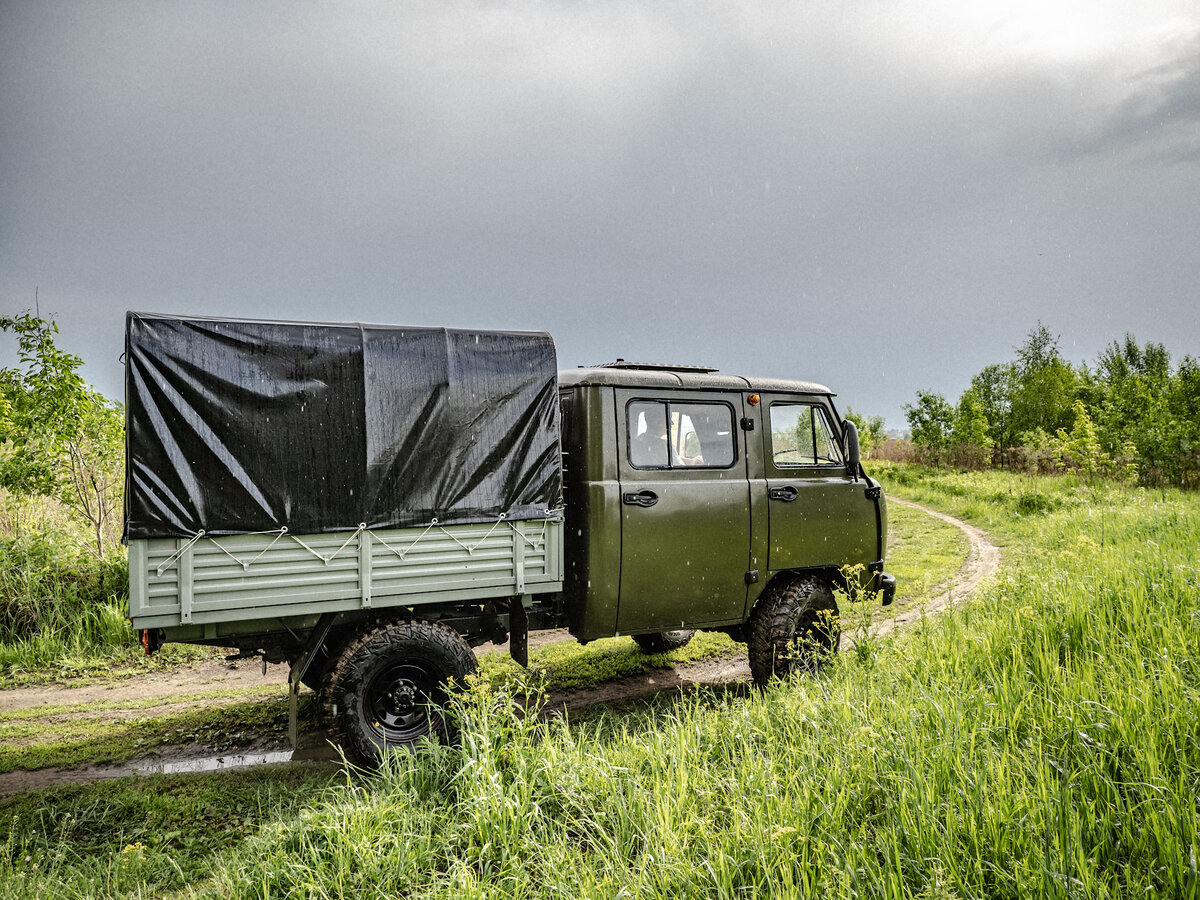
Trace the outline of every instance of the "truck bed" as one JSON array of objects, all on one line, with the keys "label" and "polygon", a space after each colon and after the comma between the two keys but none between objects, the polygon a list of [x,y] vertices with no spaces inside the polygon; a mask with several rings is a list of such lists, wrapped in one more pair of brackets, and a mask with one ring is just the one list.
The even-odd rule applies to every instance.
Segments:
[{"label": "truck bed", "polygon": [[558,516],[549,519],[372,530],[294,536],[284,531],[215,537],[130,539],[130,618],[135,629],[162,629],[390,607],[473,600],[560,591],[563,579],[563,520]]}]

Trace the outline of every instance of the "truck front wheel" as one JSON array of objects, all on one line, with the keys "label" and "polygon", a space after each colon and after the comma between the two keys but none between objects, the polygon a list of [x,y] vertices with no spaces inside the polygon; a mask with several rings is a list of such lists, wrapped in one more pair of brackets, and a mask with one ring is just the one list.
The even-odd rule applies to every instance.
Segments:
[{"label": "truck front wheel", "polygon": [[773,677],[783,677],[794,671],[814,673],[837,651],[841,634],[836,601],[828,584],[822,580],[811,578],[792,580],[770,592],[759,603],[749,624],[748,635],[748,652],[751,671],[755,684],[764,685]]},{"label": "truck front wheel", "polygon": [[476,660],[467,642],[455,631],[439,623],[415,619],[392,622],[369,630],[348,644],[326,674],[324,695],[328,716],[348,757],[361,764],[374,767],[389,748],[408,747],[427,735],[448,743],[457,737],[444,709],[454,683],[460,687],[466,676],[476,671]]},{"label": "truck front wheel", "polygon": [[695,634],[695,630],[674,630],[662,632],[656,632],[634,635],[633,639],[641,649],[649,653],[660,653],[667,652],[681,648],[687,644]]}]

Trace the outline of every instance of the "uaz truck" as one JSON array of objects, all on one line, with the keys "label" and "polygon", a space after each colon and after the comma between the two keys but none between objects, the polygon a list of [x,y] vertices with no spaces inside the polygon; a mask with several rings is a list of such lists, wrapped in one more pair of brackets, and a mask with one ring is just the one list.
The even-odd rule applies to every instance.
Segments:
[{"label": "uaz truck", "polygon": [[838,593],[892,600],[896,581],[884,571],[887,518],[881,487],[861,469],[856,428],[839,416],[828,388],[809,382],[727,375],[702,367],[617,363],[559,372],[550,335],[370,325],[231,320],[128,313],[126,341],[127,482],[125,535],[130,561],[130,619],[149,653],[168,641],[236,648],[241,656],[290,663],[293,741],[298,686],[313,686],[346,754],[368,765],[389,747],[448,734],[442,709],[451,687],[475,670],[474,646],[509,641],[512,655],[525,665],[530,630],[566,627],[580,642],[626,634],[651,653],[681,647],[697,629],[721,631],[746,644],[755,682],[811,667],[838,648]]}]

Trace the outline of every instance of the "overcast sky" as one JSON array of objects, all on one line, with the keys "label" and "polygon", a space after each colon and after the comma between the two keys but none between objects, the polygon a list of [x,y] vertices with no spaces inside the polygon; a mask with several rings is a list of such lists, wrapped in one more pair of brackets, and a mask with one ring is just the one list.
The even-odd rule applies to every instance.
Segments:
[{"label": "overcast sky", "polygon": [[[1200,350],[1200,3],[988,0],[929,2],[434,2],[422,3],[0,2],[0,312],[39,307],[58,316],[62,345],[85,358],[85,376],[109,396],[121,396],[124,310],[550,331],[564,367],[622,358],[713,365],[725,371],[820,380],[856,408],[903,426],[902,404],[924,387],[955,397],[984,364],[1005,359],[1039,321],[1060,337],[1067,358],[1087,362],[1125,332],[1165,343],[1175,359]],[[0,350],[0,365],[16,361],[11,337]]]}]

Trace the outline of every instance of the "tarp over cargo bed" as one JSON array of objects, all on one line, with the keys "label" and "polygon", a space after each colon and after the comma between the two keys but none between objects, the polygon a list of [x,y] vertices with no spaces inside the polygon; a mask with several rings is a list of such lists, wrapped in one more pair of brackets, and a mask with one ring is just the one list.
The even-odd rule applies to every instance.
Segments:
[{"label": "tarp over cargo bed", "polygon": [[228,320],[128,313],[126,335],[127,483],[126,536],[130,539],[265,532],[284,529],[297,534],[422,525],[436,518],[443,524],[544,517],[562,504],[555,347],[549,335],[367,325]]}]

